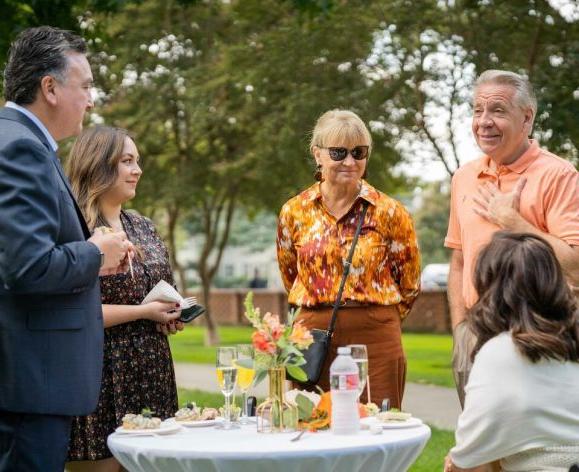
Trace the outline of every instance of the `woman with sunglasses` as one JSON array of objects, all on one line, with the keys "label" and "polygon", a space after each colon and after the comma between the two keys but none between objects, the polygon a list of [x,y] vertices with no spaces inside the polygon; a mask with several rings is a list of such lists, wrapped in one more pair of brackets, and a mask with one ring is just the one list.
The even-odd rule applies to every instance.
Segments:
[{"label": "woman with sunglasses", "polygon": [[364,205],[368,206],[345,285],[332,341],[319,384],[324,391],[329,390],[329,367],[337,354],[337,347],[352,344],[366,344],[368,352],[371,400],[363,392],[361,400],[379,404],[387,398],[392,406],[400,408],[405,385],[406,362],[401,341],[401,322],[408,314],[419,291],[420,263],[416,237],[411,217],[401,204],[368,184],[364,179],[372,146],[370,133],[361,119],[352,111],[332,110],[319,117],[313,132],[310,149],[316,164],[316,183],[286,203],[280,212],[277,241],[278,262],[290,304],[302,308],[298,317],[307,327],[327,330],[343,272],[343,263],[347,257]]}]

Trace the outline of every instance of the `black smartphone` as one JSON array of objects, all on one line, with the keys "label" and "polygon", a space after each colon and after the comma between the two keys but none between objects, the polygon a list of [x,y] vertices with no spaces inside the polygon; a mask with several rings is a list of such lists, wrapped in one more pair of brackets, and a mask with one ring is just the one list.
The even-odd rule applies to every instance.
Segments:
[{"label": "black smartphone", "polygon": [[197,304],[185,309],[182,309],[181,314],[178,320],[185,323],[188,323],[192,321],[203,314],[207,310],[201,305]]}]

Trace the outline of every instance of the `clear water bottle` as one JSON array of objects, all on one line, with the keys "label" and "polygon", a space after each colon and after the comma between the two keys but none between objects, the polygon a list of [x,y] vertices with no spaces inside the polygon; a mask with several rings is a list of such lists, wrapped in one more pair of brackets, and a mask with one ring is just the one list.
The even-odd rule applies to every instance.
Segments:
[{"label": "clear water bottle", "polygon": [[357,403],[358,394],[359,374],[358,368],[351,356],[351,351],[349,347],[338,347],[338,355],[330,367],[330,379],[332,406],[331,429],[334,434],[345,435],[356,434],[360,428],[360,421]]}]

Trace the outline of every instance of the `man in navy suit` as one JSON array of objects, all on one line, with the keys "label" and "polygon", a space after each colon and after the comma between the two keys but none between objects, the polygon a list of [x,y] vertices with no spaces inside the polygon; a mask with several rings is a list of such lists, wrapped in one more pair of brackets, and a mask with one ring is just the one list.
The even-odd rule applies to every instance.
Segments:
[{"label": "man in navy suit", "polygon": [[96,406],[100,389],[103,329],[98,275],[111,274],[123,269],[128,253],[132,248],[124,233],[104,233],[100,231],[91,236],[56,155],[57,141],[80,133],[85,112],[93,106],[91,96],[92,76],[83,40],[72,33],[49,27],[24,30],[12,45],[4,75],[6,106],[0,110],[0,471],[23,471],[62,472],[67,453],[72,415],[90,414]]}]

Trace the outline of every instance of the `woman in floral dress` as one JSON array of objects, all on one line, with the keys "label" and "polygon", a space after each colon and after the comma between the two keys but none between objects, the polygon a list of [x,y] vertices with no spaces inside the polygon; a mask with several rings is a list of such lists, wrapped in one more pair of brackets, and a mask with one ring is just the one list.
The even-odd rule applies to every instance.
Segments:
[{"label": "woman in floral dress", "polygon": [[69,455],[67,470],[116,471],[122,470],[106,445],[107,436],[117,428],[126,413],[140,413],[145,406],[164,419],[173,415],[177,408],[177,394],[172,359],[166,335],[183,327],[177,320],[181,311],[174,303],[156,302],[140,305],[148,292],[161,280],[174,283],[167,250],[150,219],[121,209],[121,205],[133,198],[141,173],[138,151],[133,141],[123,129],[99,127],[86,130],[79,136],[71,151],[67,168],[73,190],[91,230],[103,226],[124,231],[136,249],[132,262],[133,274],[128,273],[101,277],[101,286],[105,335],[102,387],[96,411],[92,415],[74,418],[72,427]]}]

